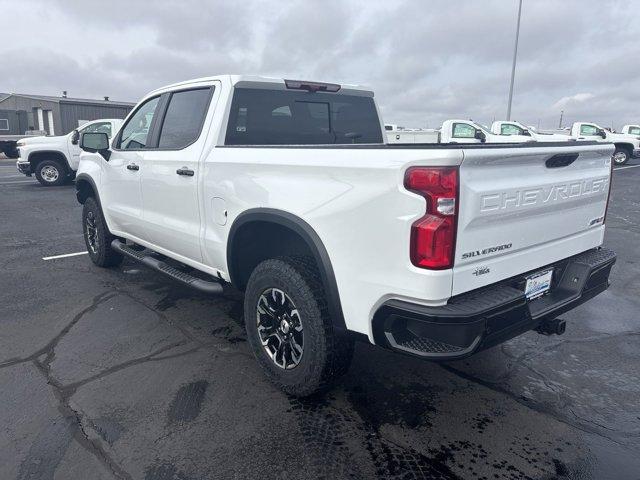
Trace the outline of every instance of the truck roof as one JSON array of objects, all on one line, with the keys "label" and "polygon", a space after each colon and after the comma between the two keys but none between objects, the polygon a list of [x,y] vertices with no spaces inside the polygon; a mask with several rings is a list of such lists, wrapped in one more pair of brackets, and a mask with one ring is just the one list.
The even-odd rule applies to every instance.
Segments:
[{"label": "truck roof", "polygon": [[[257,87],[269,85],[273,87],[285,89],[286,87],[284,78],[269,77],[253,75],[224,74],[226,75],[220,75],[196,78],[168,85],[155,89],[152,93],[158,92],[166,89],[215,80],[230,84],[235,87],[240,84],[243,86],[257,86]],[[312,80],[308,82],[317,83],[329,83],[341,86],[339,93],[354,93],[356,92],[373,96],[373,91],[369,88],[361,85],[349,84],[340,84],[333,82],[323,82]]]}]

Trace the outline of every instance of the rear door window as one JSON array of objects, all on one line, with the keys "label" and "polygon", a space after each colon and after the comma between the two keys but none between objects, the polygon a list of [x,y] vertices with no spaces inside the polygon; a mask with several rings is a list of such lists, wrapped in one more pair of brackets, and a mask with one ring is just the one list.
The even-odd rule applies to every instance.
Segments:
[{"label": "rear door window", "polygon": [[175,92],[171,94],[160,132],[158,147],[160,149],[180,149],[184,148],[192,143],[199,137],[209,104],[211,87],[203,88]]},{"label": "rear door window", "polygon": [[326,144],[382,143],[382,131],[373,98],[364,96],[318,92],[313,93],[298,91],[241,88],[235,88],[225,140],[226,145],[291,145]]}]

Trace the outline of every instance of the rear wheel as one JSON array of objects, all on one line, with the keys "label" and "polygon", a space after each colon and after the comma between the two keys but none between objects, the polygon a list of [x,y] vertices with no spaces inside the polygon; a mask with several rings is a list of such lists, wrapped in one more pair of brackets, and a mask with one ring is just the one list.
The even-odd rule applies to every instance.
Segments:
[{"label": "rear wheel", "polygon": [[616,147],[612,157],[613,161],[615,165],[622,165],[627,163],[630,158],[630,153],[628,149],[623,147]]},{"label": "rear wheel", "polygon": [[123,259],[122,255],[111,247],[111,242],[116,238],[109,231],[99,206],[93,197],[88,197],[84,203],[82,216],[83,228],[83,234],[86,247],[90,257],[94,264],[101,267],[109,267],[119,265]]},{"label": "rear wheel", "polygon": [[247,285],[244,304],[244,317],[248,338],[258,362],[269,379],[286,393],[297,396],[307,396],[327,388],[339,377],[347,371],[353,355],[353,340],[334,330],[328,311],[323,287],[312,259],[304,257],[286,257],[262,261],[254,270]]},{"label": "rear wheel", "polygon": [[38,181],[45,186],[58,186],[64,184],[67,179],[67,172],[65,167],[58,160],[44,160],[37,164],[35,170],[35,174]]}]

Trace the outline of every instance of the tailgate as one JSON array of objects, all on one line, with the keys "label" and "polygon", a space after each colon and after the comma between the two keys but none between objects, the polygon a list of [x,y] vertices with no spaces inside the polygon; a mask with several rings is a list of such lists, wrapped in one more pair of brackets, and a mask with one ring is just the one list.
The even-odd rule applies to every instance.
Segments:
[{"label": "tailgate", "polygon": [[541,146],[465,148],[463,161],[460,170],[460,196],[453,285],[453,295],[475,289],[543,266],[600,245],[604,234],[604,217],[609,190],[612,144],[569,145],[564,144],[559,146]]}]

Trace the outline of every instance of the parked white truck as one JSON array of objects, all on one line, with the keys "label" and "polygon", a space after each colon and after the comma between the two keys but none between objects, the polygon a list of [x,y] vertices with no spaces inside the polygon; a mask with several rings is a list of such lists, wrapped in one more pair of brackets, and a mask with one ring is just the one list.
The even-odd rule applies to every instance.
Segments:
[{"label": "parked white truck", "polygon": [[505,136],[512,138],[529,138],[538,142],[548,142],[571,141],[576,140],[569,135],[557,133],[546,133],[540,132],[532,128],[529,128],[518,122],[514,121],[494,121],[491,127],[491,131],[493,134]]},{"label": "parked white truck", "polygon": [[87,132],[105,132],[110,139],[122,124],[122,119],[100,119],[88,122],[64,136],[42,136],[23,138],[17,141],[17,148],[18,158],[16,165],[19,172],[29,176],[35,174],[36,179],[44,186],[54,186],[61,185],[73,178],[78,167],[81,150],[78,143],[80,134]]},{"label": "parked white truck", "polygon": [[614,144],[615,148],[613,155],[613,160],[615,165],[622,165],[628,162],[630,158],[636,158],[640,156],[640,138],[638,135],[629,133],[613,133],[605,129],[594,123],[586,122],[575,122],[571,128],[571,137],[579,141],[594,141]]},{"label": "parked white truck", "polygon": [[98,267],[116,266],[127,256],[209,294],[221,294],[225,281],[244,291],[244,318],[249,344],[266,375],[287,393],[304,396],[324,388],[349,368],[355,337],[400,352],[434,360],[459,359],[533,329],[546,334],[563,333],[566,324],[558,316],[605,290],[616,254],[602,247],[610,185],[612,145],[592,142],[559,144],[387,145],[372,92],[355,86],[241,76],[218,76],[179,83],[153,91],[137,105],[111,143],[105,133],[84,133],[81,138],[83,152],[76,180],[77,199],[83,205],[82,226],[89,257]]}]

